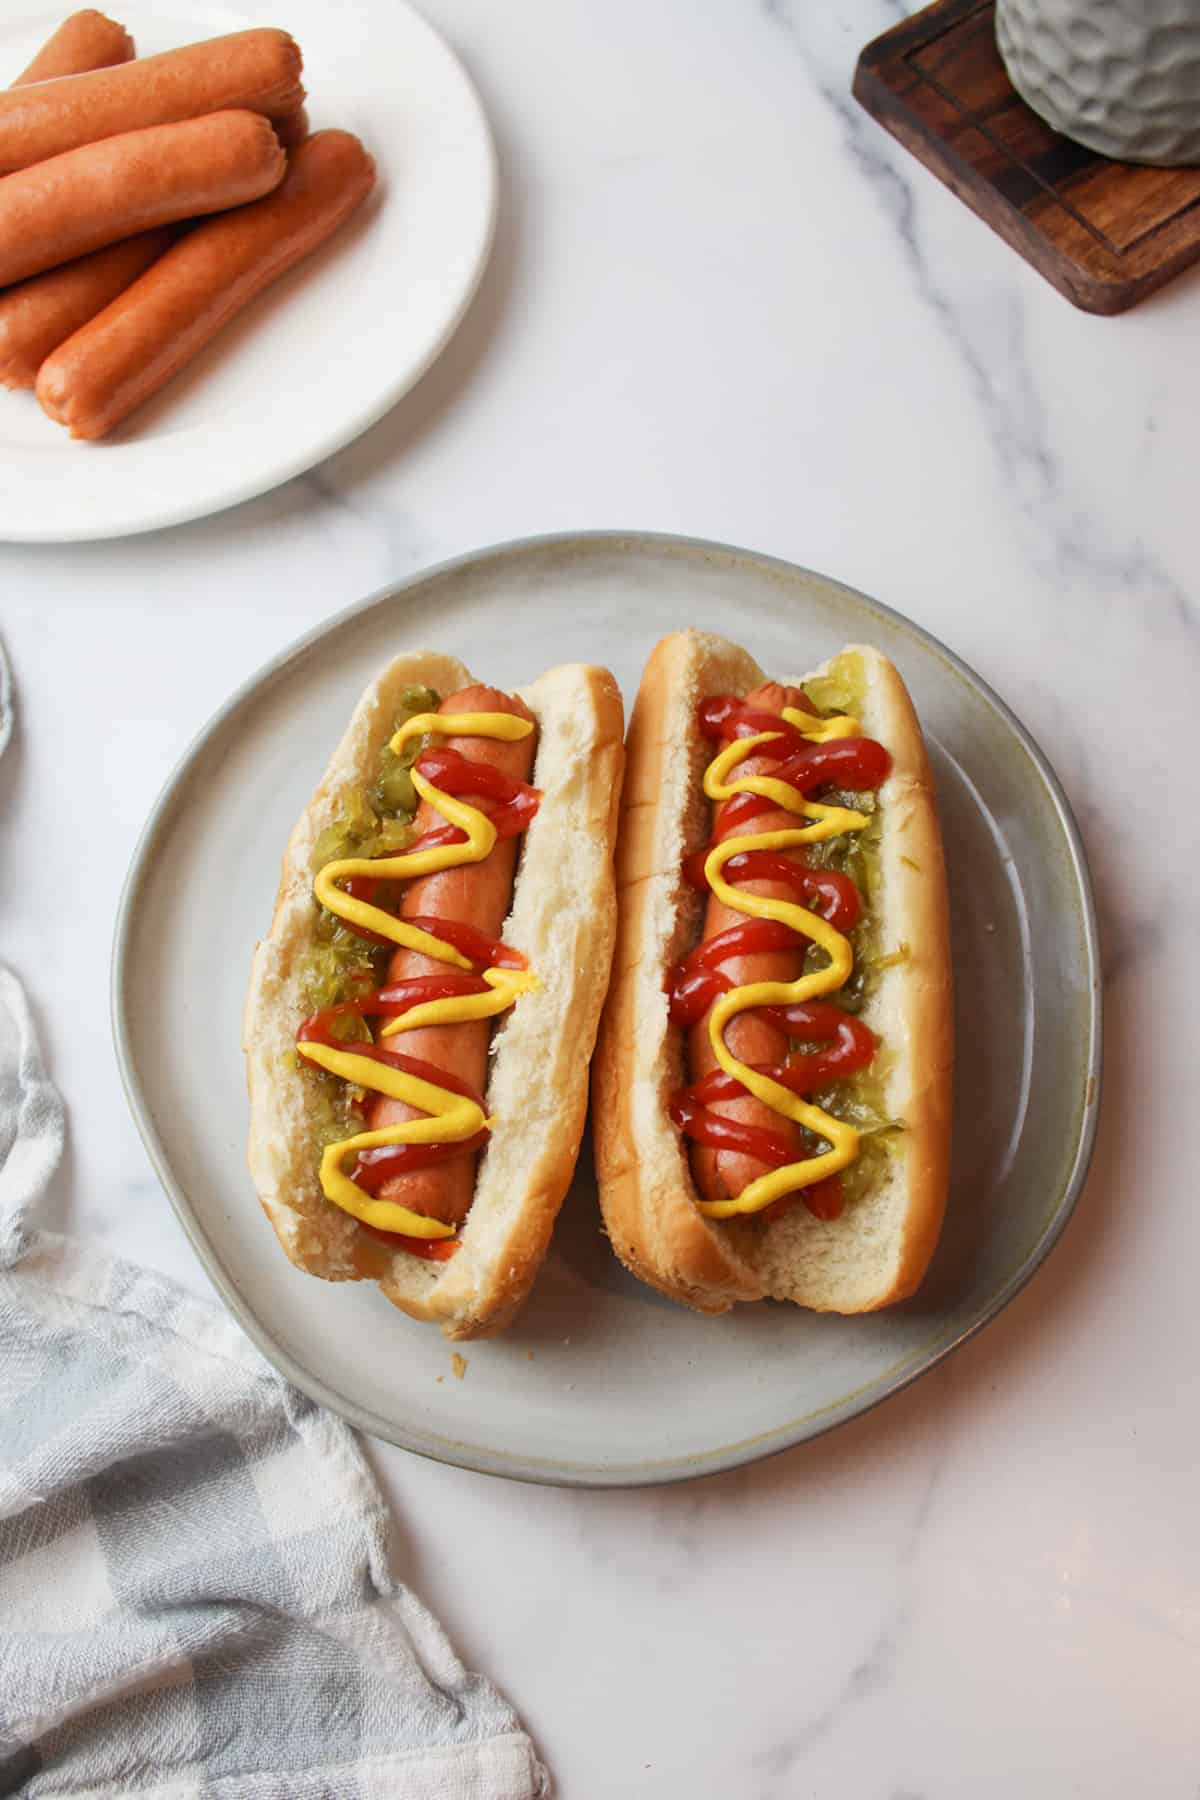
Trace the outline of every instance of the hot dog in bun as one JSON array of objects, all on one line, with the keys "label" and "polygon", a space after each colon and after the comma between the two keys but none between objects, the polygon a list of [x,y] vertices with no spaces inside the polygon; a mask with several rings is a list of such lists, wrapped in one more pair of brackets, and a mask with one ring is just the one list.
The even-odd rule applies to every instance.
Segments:
[{"label": "hot dog in bun", "polygon": [[533,1282],[574,1168],[584,1123],[589,1063],[609,975],[615,928],[613,852],[623,759],[621,697],[607,670],[580,665],[558,667],[515,694],[482,686],[453,658],[423,653],[397,658],[369,688],[287,848],[273,925],[255,955],[244,1026],[251,1104],[250,1164],[260,1200],[288,1256],[302,1270],[332,1280],[374,1279],[395,1305],[461,1339],[487,1335],[507,1325]]},{"label": "hot dog in bun", "polygon": [[926,750],[910,698],[895,668],[878,650],[852,645],[807,678],[771,682],[742,648],[691,630],[662,640],[647,663],[631,721],[617,865],[619,940],[594,1073],[594,1128],[602,1210],[615,1252],[635,1275],[704,1313],[768,1296],[842,1314],[873,1310],[910,1295],[923,1277],[939,1235],[948,1180],[952,1029],[947,899],[941,838]]}]

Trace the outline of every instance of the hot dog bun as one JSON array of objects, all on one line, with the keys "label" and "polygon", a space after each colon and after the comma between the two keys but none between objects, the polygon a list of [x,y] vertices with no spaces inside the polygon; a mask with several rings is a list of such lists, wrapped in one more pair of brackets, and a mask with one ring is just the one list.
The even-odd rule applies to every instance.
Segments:
[{"label": "hot dog bun", "polygon": [[701,1312],[722,1313],[737,1301],[774,1297],[817,1310],[858,1314],[910,1296],[924,1275],[939,1235],[949,1175],[952,1025],[948,912],[941,838],[925,746],[910,698],[894,666],[874,648],[851,646],[863,671],[862,730],[890,750],[892,770],[880,789],[879,881],[870,906],[881,945],[907,948],[903,960],[878,971],[861,1016],[885,1046],[884,1110],[901,1124],[880,1185],[856,1198],[836,1220],[819,1220],[800,1205],[773,1223],[702,1216],[684,1144],[668,1115],[667,1101],[685,1082],[684,1033],[669,1023],[664,977],[699,938],[704,901],[681,878],[682,859],[706,841],[710,822],[701,779],[714,750],[697,729],[696,708],[705,697],[721,693],[746,694],[765,679],[748,653],[715,636],[690,631],[662,640],[648,660],[631,720],[617,864],[619,943],[594,1068],[594,1133],[602,1210],[616,1255],[640,1279]]},{"label": "hot dog bun", "polygon": [[370,785],[404,690],[417,686],[451,695],[475,679],[453,658],[421,652],[397,658],[365,692],[320,784],[288,842],[272,928],[255,953],[243,1028],[251,1106],[249,1161],[258,1196],[286,1252],[297,1267],[329,1280],[377,1280],[388,1299],[414,1318],[436,1321],[452,1340],[491,1335],[509,1323],[534,1281],[575,1166],[586,1113],[588,1068],[608,980],[616,926],[613,857],[623,762],[623,710],[619,691],[607,670],[583,665],[559,666],[519,692],[538,723],[538,742],[532,778],[543,797],[522,844],[504,940],[525,952],[542,985],[521,997],[495,1030],[485,1104],[494,1121],[458,1253],[448,1262],[428,1262],[392,1248],[324,1197],[318,1178],[319,1144],[311,1091],[294,1067],[295,1032],[305,1011],[300,966],[312,938],[318,910],[312,896],[314,850],[320,834],[337,819],[346,790]]}]

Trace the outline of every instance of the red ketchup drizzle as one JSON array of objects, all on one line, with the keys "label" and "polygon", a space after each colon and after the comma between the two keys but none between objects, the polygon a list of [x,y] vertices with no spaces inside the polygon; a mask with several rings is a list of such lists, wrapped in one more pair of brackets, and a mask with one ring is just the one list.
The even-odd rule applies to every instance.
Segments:
[{"label": "red ketchup drizzle", "polygon": [[[417,759],[415,766],[434,786],[455,797],[471,796],[497,803],[487,813],[500,841],[525,831],[539,807],[540,791],[486,764],[472,761],[450,747],[425,750]],[[450,823],[429,829],[403,852],[383,853],[405,855],[467,841],[465,832]],[[348,877],[341,885],[346,893],[369,904],[376,904],[377,880],[367,876]],[[346,929],[374,945],[387,945],[391,940],[367,928],[342,920]],[[450,922],[437,921],[438,933],[474,960],[480,961],[469,948],[450,937]],[[493,942],[466,925],[456,928],[486,944]],[[488,966],[517,966],[498,957],[491,960]],[[425,921],[425,928],[432,930],[434,921]]]},{"label": "red ketchup drizzle", "polygon": [[[400,1017],[412,1007],[432,1000],[488,992],[490,986],[477,974],[449,968],[436,974],[413,977],[372,990],[360,998],[327,1008],[305,1020],[297,1032],[297,1042],[312,1041],[367,1057],[474,1100],[483,1109],[483,1099],[453,1074],[419,1059],[370,1044],[337,1038],[331,1026],[335,1019],[348,1016]],[[414,765],[435,786],[456,798],[468,795],[495,803],[487,812],[499,840],[514,836],[526,829],[540,805],[541,791],[488,765],[470,760],[449,746],[424,750]],[[480,1150],[489,1138],[485,1129],[460,1142],[385,1146],[359,1152],[350,1178],[366,1192],[374,1196],[391,1178]],[[479,968],[526,969],[526,957],[468,923],[417,915],[406,922],[450,944]],[[359,1221],[363,1229],[380,1242],[428,1260],[445,1261],[459,1250],[459,1238],[425,1239],[382,1230]],[[467,841],[465,832],[448,823],[425,833],[402,854]],[[375,905],[379,879],[358,875],[341,883],[346,894]],[[390,938],[343,920],[341,924],[368,943],[395,948]]]},{"label": "red ketchup drizzle", "polygon": [[[488,815],[499,839],[510,838],[527,829],[540,804],[540,791],[488,765],[472,761],[453,748],[443,747],[424,751],[415,765],[423,776],[444,792],[454,797],[472,796],[491,800],[497,803]],[[454,825],[444,824],[423,834],[410,849],[418,851],[466,841],[466,834]]]},{"label": "red ketchup drizzle", "polygon": [[[698,1023],[715,1000],[734,985],[718,966],[724,959],[797,947],[798,938],[792,928],[778,921],[751,919],[701,943],[668,975],[671,1022],[686,1028]],[[839,931],[848,931],[860,915],[861,901],[853,880],[835,871],[810,869],[771,851],[750,851],[731,857],[723,869],[731,884],[741,880],[769,880],[789,887],[797,900],[818,912]],[[699,854],[700,882],[694,882],[693,857],[685,867],[685,876],[704,891],[708,885],[703,876],[704,851]],[[780,1009],[770,1008],[768,1015],[780,1023]]]},{"label": "red ketchup drizzle", "polygon": [[399,1250],[422,1259],[441,1262],[448,1261],[460,1249],[461,1241],[457,1236],[444,1238],[426,1239],[405,1236],[401,1234],[388,1232],[359,1220],[360,1227],[372,1237],[392,1250]]},{"label": "red ketchup drizzle", "polygon": [[[701,703],[697,719],[703,736],[725,742],[766,731],[777,733],[777,742],[761,749],[781,759],[771,773],[805,797],[830,786],[857,792],[876,789],[891,770],[891,755],[875,740],[857,737],[812,744],[777,715],[748,707],[732,696],[715,696]],[[831,1002],[816,1000],[761,1010],[792,1037],[823,1046],[816,1051],[790,1054],[784,1062],[752,1065],[758,1071],[803,1097],[870,1064],[878,1044],[872,1031]],[[701,1021],[717,998],[735,985],[719,966],[724,960],[797,947],[799,934],[777,920],[749,919],[700,944],[669,973],[667,988],[672,1023],[687,1030]],[[669,1114],[684,1136],[709,1148],[739,1152],[775,1169],[797,1160],[795,1147],[782,1133],[736,1122],[710,1110],[714,1103],[744,1096],[743,1084],[718,1069],[679,1091],[669,1103]],[[795,898],[843,933],[852,928],[861,911],[861,897],[852,879],[833,870],[812,868],[772,850],[753,850],[732,856],[722,869],[727,881],[770,881],[786,887]],[[684,878],[700,892],[710,888],[703,866],[712,845],[741,832],[753,818],[776,807],[770,797],[741,792],[719,808],[709,845],[685,859]],[[768,1222],[781,1216],[799,1199],[821,1221],[836,1219],[843,1209],[842,1180],[836,1175],[770,1204],[758,1216]]]},{"label": "red ketchup drizzle", "polygon": [[[784,740],[791,739],[797,747],[807,742],[795,727],[790,725],[777,714],[747,706],[736,697],[729,695],[715,695],[701,702],[697,709],[697,720],[701,734],[710,739],[728,742],[737,736],[751,735],[767,730],[778,733]],[[802,695],[799,709],[816,713],[810,702]]]}]

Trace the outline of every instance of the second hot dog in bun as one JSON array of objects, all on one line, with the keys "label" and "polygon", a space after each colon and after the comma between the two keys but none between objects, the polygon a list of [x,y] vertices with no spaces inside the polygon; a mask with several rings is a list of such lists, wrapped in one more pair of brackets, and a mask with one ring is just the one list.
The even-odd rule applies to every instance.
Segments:
[{"label": "second hot dog in bun", "polygon": [[558,667],[515,694],[479,685],[454,658],[425,654],[399,658],[371,685],[288,846],[272,932],[256,952],[245,1021],[251,1112],[250,1164],[260,1199],[291,1261],[326,1280],[375,1279],[396,1306],[460,1339],[488,1335],[508,1323],[533,1283],[575,1166],[586,1111],[588,1067],[609,974],[616,925],[612,862],[623,759],[622,700],[608,671],[581,665]]},{"label": "second hot dog in bun", "polygon": [[620,937],[596,1060],[594,1127],[602,1207],[614,1250],[633,1272],[671,1296],[706,1313],[767,1296],[846,1314],[876,1309],[914,1292],[940,1234],[948,1171],[952,1037],[948,920],[942,845],[925,746],[908,693],[894,667],[877,650],[853,645],[807,678],[770,682],[745,650],[714,636],[688,631],[661,641],[647,664],[632,717],[618,861]]}]

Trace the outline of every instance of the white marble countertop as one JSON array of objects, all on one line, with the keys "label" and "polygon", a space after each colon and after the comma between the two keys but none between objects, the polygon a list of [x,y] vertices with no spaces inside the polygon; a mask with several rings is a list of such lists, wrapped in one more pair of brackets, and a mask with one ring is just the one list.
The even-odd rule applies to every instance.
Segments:
[{"label": "white marble countertop", "polygon": [[494,262],[459,338],[417,390],[355,447],[269,497],[207,522],[136,540],[58,550],[0,547],[0,613],[21,696],[21,735],[0,771],[2,951],[28,982],[72,1120],[71,1151],[53,1192],[54,1220],[206,1288],[127,1116],[110,1045],[106,981],[113,910],[137,831],[169,766],[230,689],[291,637],[393,577],[496,539],[571,527],[640,526],[734,541],[812,565],[877,595],[945,638],[1013,704],[1060,770],[1088,840],[1106,935],[1108,1056],[1102,1128],[1091,1180],[1065,1241],[1009,1312],[928,1379],[837,1434],[746,1471],[664,1491],[592,1494],[526,1489],[371,1447],[394,1505],[400,1566],[472,1662],[500,1682],[526,1719],[565,1794],[978,1800],[1017,1794],[1193,1800],[1200,1789],[1200,1505],[1195,1396],[1200,1159],[1190,1125],[1196,1058],[1198,812],[1187,787],[1200,676],[1195,424],[1200,415],[1199,275],[1111,322],[1078,314],[855,107],[847,92],[858,47],[900,14],[888,4],[525,1],[514,9],[425,0],[479,82],[501,149],[504,205]]}]

